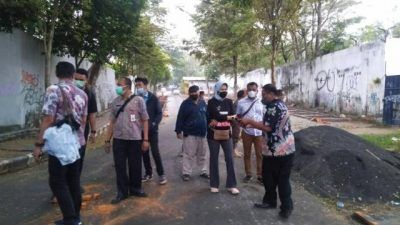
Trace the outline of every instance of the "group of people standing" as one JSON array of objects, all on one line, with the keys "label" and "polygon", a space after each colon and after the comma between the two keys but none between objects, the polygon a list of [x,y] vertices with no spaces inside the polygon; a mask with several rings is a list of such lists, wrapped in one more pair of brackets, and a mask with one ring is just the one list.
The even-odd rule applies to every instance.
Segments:
[{"label": "group of people standing", "polygon": [[[290,125],[288,109],[282,100],[282,91],[277,89],[274,85],[268,84],[262,87],[261,100],[258,96],[259,88],[257,83],[253,82],[248,83],[246,90],[240,90],[237,94],[237,98],[235,102],[228,98],[228,84],[221,82],[217,82],[214,87],[214,95],[208,102],[199,97],[200,91],[197,85],[189,87],[189,97],[182,102],[178,114],[175,131],[178,138],[183,140],[183,147],[182,180],[189,181],[192,177],[192,169],[195,159],[201,169],[200,176],[210,179],[210,192],[218,194],[220,185],[219,166],[219,153],[222,146],[227,171],[226,184],[227,191],[237,196],[240,192],[237,186],[233,155],[241,155],[238,151],[238,144],[240,137],[243,141],[245,176],[242,181],[248,183],[253,180],[251,157],[252,146],[254,146],[256,158],[256,169],[257,181],[265,186],[265,194],[262,202],[253,204],[257,208],[272,209],[277,207],[277,188],[281,203],[279,215],[284,218],[288,218],[291,214],[293,207],[291,196],[290,174],[295,150],[293,133]],[[210,150],[207,150],[206,141]],[[206,173],[209,167],[209,175]]]},{"label": "group of people standing", "polygon": [[[194,160],[201,169],[199,176],[209,180],[211,193],[218,193],[220,184],[219,167],[219,154],[221,147],[224,153],[227,175],[225,187],[233,195],[239,195],[239,191],[235,173],[233,154],[237,154],[240,128],[244,151],[245,174],[243,182],[250,182],[253,178],[251,163],[251,151],[253,144],[256,154],[257,181],[264,184],[265,194],[262,202],[254,205],[258,208],[268,209],[277,207],[277,187],[281,204],[280,216],[289,218],[293,208],[289,178],[295,149],[294,144],[294,137],[291,129],[288,110],[281,98],[282,92],[270,84],[262,86],[262,99],[258,98],[258,84],[253,82],[247,84],[247,89],[238,92],[238,99],[235,103],[228,97],[228,84],[218,81],[214,88],[215,95],[207,102],[198,86],[190,86],[189,97],[183,101],[179,109],[175,130],[178,138],[183,140],[182,180],[188,181],[192,179]],[[43,148],[48,141],[45,137],[58,137],[46,135],[47,129],[68,124],[74,132],[71,137],[54,143],[75,143],[67,139],[74,139],[77,147],[75,155],[61,153],[55,149],[50,149],[48,166],[49,170],[49,184],[63,215],[63,219],[55,222],[56,225],[77,225],[82,224],[80,216],[83,189],[80,182],[87,140],[94,141],[96,132],[96,118],[97,106],[95,94],[88,84],[88,72],[83,69],[76,70],[70,62],[58,62],[55,73],[60,82],[47,88],[42,112],[43,116],[38,137],[33,154],[36,160],[40,160]],[[111,103],[109,125],[105,143],[106,153],[113,152],[114,164],[116,173],[117,195],[110,203],[117,204],[130,196],[148,197],[142,188],[142,183],[154,179],[150,159],[150,151],[155,162],[160,186],[167,182],[158,144],[158,127],[162,119],[162,110],[158,98],[148,90],[148,80],[140,76],[133,81],[127,76],[118,80],[116,90],[118,97]],[[146,174],[142,175],[142,159]],[[135,92],[131,91],[135,84]]]},{"label": "group of people standing", "polygon": [[[88,71],[84,69],[76,69],[70,62],[59,62],[56,66],[56,75],[58,79],[58,83],[47,88],[42,111],[42,120],[39,133],[33,154],[36,160],[40,161],[43,151],[47,150],[49,156],[48,165],[50,187],[53,194],[52,201],[58,204],[64,218],[55,222],[56,225],[78,225],[82,224],[80,216],[83,189],[80,182],[87,141],[95,142],[96,132],[96,120],[97,106],[96,97],[93,90],[88,83]],[[150,149],[156,165],[160,185],[166,184],[167,181],[158,147],[158,127],[162,117],[161,105],[157,97],[147,90],[148,79],[139,77],[135,79],[135,92],[132,92],[132,82],[130,78],[125,77],[118,80],[116,90],[118,96],[111,104],[110,124],[107,134],[105,144],[106,152],[113,151],[115,171],[116,171],[117,195],[110,203],[116,204],[130,196],[143,197],[148,196],[142,189],[142,183],[152,179],[153,175],[150,159]],[[69,125],[69,129],[75,131],[68,137],[64,138],[57,132],[52,136],[46,134],[49,128],[57,127],[61,132],[65,124]],[[45,138],[59,139],[52,142],[61,144],[53,149],[42,149],[51,141]],[[74,155],[73,146],[67,147],[67,151],[59,149],[66,149],[66,145],[74,144],[74,139],[79,147]],[[142,178],[142,158],[145,169],[145,174]]]}]

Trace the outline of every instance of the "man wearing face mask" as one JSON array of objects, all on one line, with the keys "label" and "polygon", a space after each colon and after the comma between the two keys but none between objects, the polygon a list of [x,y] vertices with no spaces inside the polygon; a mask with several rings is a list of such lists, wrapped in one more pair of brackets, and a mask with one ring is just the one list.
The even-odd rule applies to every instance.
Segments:
[{"label": "man wearing face mask", "polygon": [[[252,172],[251,154],[252,146],[254,145],[255,152],[256,156],[257,180],[262,184],[262,146],[263,140],[262,131],[258,129],[252,128],[244,128],[242,131],[242,138],[244,153],[244,159],[245,171],[246,175],[243,180],[243,182],[248,183],[253,179]],[[255,121],[262,122],[263,118],[263,112],[264,108],[259,98],[257,98],[258,90],[258,86],[256,82],[251,82],[247,84],[247,97],[239,101],[238,104],[236,113],[240,119],[247,118]]]},{"label": "man wearing face mask", "polygon": [[206,104],[199,103],[199,87],[195,85],[189,88],[189,97],[183,101],[179,109],[177,118],[175,131],[177,134],[177,138],[183,140],[183,155],[182,178],[185,181],[189,181],[191,177],[193,164],[196,157],[198,165],[201,169],[201,173],[200,176],[204,178],[209,178],[207,171],[208,163],[207,159],[206,140],[205,138],[207,130],[206,111]]},{"label": "man wearing face mask", "polygon": [[[89,138],[91,143],[94,143],[95,139],[96,131],[96,113],[98,112],[97,108],[97,104],[96,97],[94,90],[89,86],[88,81],[88,71],[84,69],[81,68],[77,69],[74,75],[75,83],[76,86],[83,90],[87,94],[88,98],[88,115],[84,134],[86,142]],[[84,158],[85,156],[86,145],[85,145],[80,149],[81,159],[81,163],[80,172],[82,172]],[[83,193],[83,187],[82,189],[81,187],[82,191]],[[90,137],[89,135],[90,132]]]},{"label": "man wearing face mask", "polygon": [[143,77],[137,77],[135,80],[135,94],[142,97],[146,104],[147,112],[149,116],[149,132],[150,150],[145,152],[143,154],[143,161],[145,169],[145,175],[142,179],[142,182],[146,182],[151,180],[153,175],[151,163],[150,158],[150,152],[151,151],[154,161],[156,165],[157,173],[159,177],[159,184],[162,185],[167,183],[167,180],[165,176],[164,171],[162,160],[159,152],[158,139],[158,127],[162,119],[162,112],[161,105],[158,98],[152,93],[148,89],[148,82],[147,78]]},{"label": "man wearing face mask", "polygon": [[[111,110],[110,125],[107,134],[105,144],[105,150],[108,154],[112,147],[117,180],[117,197],[110,202],[116,204],[131,196],[142,197],[147,197],[147,194],[142,191],[142,151],[147,151],[149,147],[148,124],[149,117],[146,110],[146,106],[142,97],[134,95],[131,90],[132,82],[127,76],[118,80],[116,91],[119,96],[111,103]],[[126,162],[128,162],[128,176],[127,173]]]}]

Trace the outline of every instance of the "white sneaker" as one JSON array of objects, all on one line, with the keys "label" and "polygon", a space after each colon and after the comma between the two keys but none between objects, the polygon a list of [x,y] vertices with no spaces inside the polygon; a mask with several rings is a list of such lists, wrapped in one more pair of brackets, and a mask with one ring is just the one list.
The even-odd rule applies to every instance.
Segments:
[{"label": "white sneaker", "polygon": [[220,189],[211,187],[210,190],[211,193],[217,193],[220,191],[218,190]]},{"label": "white sneaker", "polygon": [[237,195],[241,192],[236,188],[228,188],[228,192],[229,192],[233,195]]}]

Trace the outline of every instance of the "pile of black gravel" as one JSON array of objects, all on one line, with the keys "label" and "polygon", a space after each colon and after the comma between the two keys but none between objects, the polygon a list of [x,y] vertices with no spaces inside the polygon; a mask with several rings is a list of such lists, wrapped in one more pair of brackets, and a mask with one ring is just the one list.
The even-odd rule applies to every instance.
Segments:
[{"label": "pile of black gravel", "polygon": [[392,200],[399,201],[400,195],[400,154],[386,151],[365,141],[361,138],[345,131],[337,128],[326,126],[317,126],[308,128],[295,133],[296,149],[297,150],[293,169],[301,175],[304,179],[306,188],[323,196],[352,201],[370,202],[383,201],[387,202]]}]

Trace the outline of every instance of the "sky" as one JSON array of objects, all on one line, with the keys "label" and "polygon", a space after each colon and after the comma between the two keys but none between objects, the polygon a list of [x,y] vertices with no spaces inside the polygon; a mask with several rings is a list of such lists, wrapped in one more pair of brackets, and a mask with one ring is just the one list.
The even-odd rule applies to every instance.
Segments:
[{"label": "sky", "polygon": [[[178,45],[180,45],[184,39],[196,39],[197,35],[195,28],[191,20],[190,14],[196,13],[196,5],[198,5],[201,0],[163,0],[161,5],[167,9],[168,13],[166,17],[166,23],[169,30],[171,39]],[[357,32],[362,27],[369,24],[375,24],[379,22],[383,25],[384,28],[388,28],[396,22],[400,22],[400,0],[359,0],[361,3],[348,10],[346,14],[348,16],[361,16],[365,18],[360,24],[351,28],[351,32]]]}]

